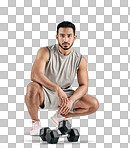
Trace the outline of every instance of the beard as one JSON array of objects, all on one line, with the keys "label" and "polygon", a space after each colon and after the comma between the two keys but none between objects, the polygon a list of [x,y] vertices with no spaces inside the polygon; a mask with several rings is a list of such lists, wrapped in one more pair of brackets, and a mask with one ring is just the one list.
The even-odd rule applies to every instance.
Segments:
[{"label": "beard", "polygon": [[67,46],[64,48],[58,41],[59,46],[64,50],[69,50],[72,46],[74,42],[67,48]]}]

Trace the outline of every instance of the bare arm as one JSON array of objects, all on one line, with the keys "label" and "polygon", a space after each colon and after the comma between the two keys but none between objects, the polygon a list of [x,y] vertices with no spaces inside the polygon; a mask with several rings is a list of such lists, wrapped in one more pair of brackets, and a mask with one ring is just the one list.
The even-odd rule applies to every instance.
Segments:
[{"label": "bare arm", "polygon": [[41,48],[40,48],[37,53],[36,60],[35,60],[33,65],[32,67],[31,76],[31,80],[40,84],[51,90],[58,91],[56,90],[60,87],[59,86],[52,82],[44,75],[44,71],[46,63],[49,59],[49,52],[47,48],[45,47]]},{"label": "bare arm", "polygon": [[77,72],[77,77],[79,85],[79,86],[75,91],[74,93],[70,98],[73,102],[82,97],[88,90],[88,77],[87,66],[87,62],[84,56],[82,56],[81,62],[79,68]]}]

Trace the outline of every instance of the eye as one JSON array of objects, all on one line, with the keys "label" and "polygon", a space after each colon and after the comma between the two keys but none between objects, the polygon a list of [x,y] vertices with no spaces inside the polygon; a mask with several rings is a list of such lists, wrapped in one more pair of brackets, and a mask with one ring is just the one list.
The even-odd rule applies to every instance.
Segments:
[{"label": "eye", "polygon": [[71,37],[73,35],[68,35],[68,37]]}]

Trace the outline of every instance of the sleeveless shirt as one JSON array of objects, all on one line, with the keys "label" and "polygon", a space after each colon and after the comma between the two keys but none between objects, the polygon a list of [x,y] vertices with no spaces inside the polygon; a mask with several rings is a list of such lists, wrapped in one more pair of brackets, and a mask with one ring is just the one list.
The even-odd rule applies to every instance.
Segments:
[{"label": "sleeveless shirt", "polygon": [[45,66],[44,75],[51,81],[63,89],[67,89],[70,88],[74,80],[77,73],[82,56],[81,54],[72,48],[71,52],[67,55],[64,55],[60,53],[59,49],[58,44],[54,44],[54,45],[45,46],[48,48],[49,52],[49,59],[46,64]]}]

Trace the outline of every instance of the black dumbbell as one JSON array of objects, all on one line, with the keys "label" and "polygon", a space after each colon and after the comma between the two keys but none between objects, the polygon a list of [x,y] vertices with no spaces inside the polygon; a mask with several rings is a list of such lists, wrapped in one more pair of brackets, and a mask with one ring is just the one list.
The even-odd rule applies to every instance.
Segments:
[{"label": "black dumbbell", "polygon": [[59,134],[57,129],[51,130],[52,129],[48,129],[46,135],[46,141],[51,144],[56,144],[58,141],[60,135]]},{"label": "black dumbbell", "polygon": [[46,141],[51,144],[56,144],[57,143],[60,136],[67,134],[67,132],[71,129],[71,125],[68,120],[63,120],[59,122],[58,125],[58,129],[53,129],[55,130],[48,129],[46,133]]},{"label": "black dumbbell", "polygon": [[73,142],[77,142],[79,138],[80,135],[78,129],[74,128],[73,128],[68,132],[68,136],[67,137],[68,141]]},{"label": "black dumbbell", "polygon": [[[60,121],[58,124],[58,128],[63,135],[67,133],[66,132],[70,129],[71,129],[71,125],[68,120],[62,120],[64,121]],[[43,141],[46,141],[46,134],[48,129],[52,130],[48,127],[45,127],[41,129],[40,132],[40,136]],[[51,135],[47,136],[50,137],[50,136]],[[55,138],[57,137],[55,136],[54,136]],[[57,130],[57,129],[56,128],[56,130]],[[51,132],[51,131],[50,130],[50,132]],[[54,132],[55,134],[55,131]],[[53,133],[52,132],[52,134],[53,134]]]},{"label": "black dumbbell", "polygon": [[63,120],[58,123],[58,128],[62,135],[66,135],[69,130],[71,129],[71,125],[69,121],[67,120]]},{"label": "black dumbbell", "polygon": [[40,136],[43,141],[46,141],[46,134],[48,129],[51,129],[49,127],[45,127],[41,129],[40,130]]},{"label": "black dumbbell", "polygon": [[68,141],[73,142],[74,142],[78,141],[79,137],[79,133],[78,130],[73,128],[74,129],[71,129],[71,125],[68,120],[62,120],[64,121],[60,121],[58,125],[58,129],[53,129],[55,130],[48,129],[46,133],[46,141],[51,144],[55,144],[57,143],[60,136],[66,137],[67,136]]}]

